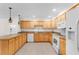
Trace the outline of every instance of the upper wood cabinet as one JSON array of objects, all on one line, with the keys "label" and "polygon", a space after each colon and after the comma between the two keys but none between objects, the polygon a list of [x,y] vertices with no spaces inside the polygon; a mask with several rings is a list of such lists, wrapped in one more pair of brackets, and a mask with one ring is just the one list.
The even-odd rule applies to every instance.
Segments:
[{"label": "upper wood cabinet", "polygon": [[22,21],[20,22],[21,28],[21,29],[25,29],[34,28],[52,28],[51,21]]},{"label": "upper wood cabinet", "polygon": [[52,28],[51,25],[52,27],[51,22],[52,21],[44,21],[43,23],[43,27],[46,28]]},{"label": "upper wood cabinet", "polygon": [[57,22],[58,24],[64,22],[66,19],[66,14],[65,13],[57,17]]},{"label": "upper wood cabinet", "polygon": [[21,28],[24,29],[29,28],[33,28],[33,23],[32,25],[30,21],[21,21],[20,24]]},{"label": "upper wood cabinet", "polygon": [[56,23],[57,18],[56,18],[52,20],[51,23],[51,28],[55,28],[53,29],[57,28],[57,21]]},{"label": "upper wood cabinet", "polygon": [[66,22],[66,13],[63,14],[57,17],[57,21],[56,19],[57,25],[57,29],[58,27],[65,28],[60,26],[64,26]]}]

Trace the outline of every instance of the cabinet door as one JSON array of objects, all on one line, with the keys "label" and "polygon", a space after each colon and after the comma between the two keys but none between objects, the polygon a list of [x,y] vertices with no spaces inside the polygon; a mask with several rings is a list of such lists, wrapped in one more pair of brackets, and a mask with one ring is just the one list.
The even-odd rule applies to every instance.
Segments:
[{"label": "cabinet door", "polygon": [[66,43],[65,39],[61,38],[60,39],[60,54],[65,55],[66,53]]},{"label": "cabinet door", "polygon": [[27,42],[26,35],[25,33],[24,35],[24,43],[26,43]]},{"label": "cabinet door", "polygon": [[42,41],[42,37],[40,36],[42,36],[40,32],[38,32],[34,34],[35,43],[36,42],[41,42]]},{"label": "cabinet door", "polygon": [[4,40],[2,41],[1,42],[1,55],[8,55],[9,53],[8,46],[9,48],[8,44],[9,46],[8,41],[9,40]]},{"label": "cabinet door", "polygon": [[12,38],[14,39],[9,40],[9,53],[10,55],[14,54],[14,40],[16,39]]},{"label": "cabinet door", "polygon": [[21,43],[21,47],[22,46],[24,42],[23,41],[23,33],[20,37],[21,42],[20,40]]},{"label": "cabinet door", "polygon": [[1,54],[1,39],[0,41],[0,56]]},{"label": "cabinet door", "polygon": [[22,36],[23,42],[23,44],[26,43],[26,36],[25,32]]},{"label": "cabinet door", "polygon": [[22,47],[21,46],[20,41],[20,36],[17,36],[18,42],[18,48]]},{"label": "cabinet door", "polygon": [[19,41],[17,37],[15,39],[15,43],[14,41],[15,45],[14,43],[15,47],[15,53],[17,51],[19,47],[19,42],[18,44]]},{"label": "cabinet door", "polygon": [[38,36],[36,32],[34,34],[34,41],[37,42],[38,40]]},{"label": "cabinet door", "polygon": [[19,45],[19,49],[21,47],[23,43],[22,36],[21,34],[19,37],[18,35]]},{"label": "cabinet door", "polygon": [[34,42],[34,34],[33,33],[29,33],[28,32],[27,37],[28,42]]}]

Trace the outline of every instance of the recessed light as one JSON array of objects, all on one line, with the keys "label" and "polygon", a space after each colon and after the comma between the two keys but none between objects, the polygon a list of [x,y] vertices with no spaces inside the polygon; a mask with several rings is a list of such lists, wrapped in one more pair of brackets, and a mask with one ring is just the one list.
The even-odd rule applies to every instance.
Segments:
[{"label": "recessed light", "polygon": [[32,17],[35,18],[37,16],[33,15]]},{"label": "recessed light", "polygon": [[52,16],[48,16],[48,18],[52,18]]},{"label": "recessed light", "polygon": [[54,8],[51,10],[54,12],[57,10]]}]

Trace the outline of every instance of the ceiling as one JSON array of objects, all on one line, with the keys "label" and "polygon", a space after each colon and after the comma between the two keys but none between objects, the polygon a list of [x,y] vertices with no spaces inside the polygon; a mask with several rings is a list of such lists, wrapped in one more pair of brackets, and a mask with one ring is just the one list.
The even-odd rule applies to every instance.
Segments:
[{"label": "ceiling", "polygon": [[[45,18],[46,19],[54,17],[59,13],[64,10],[68,8],[69,7],[75,3],[0,3],[0,18],[9,18],[9,8],[7,7],[12,7],[12,17],[14,18],[18,18],[18,14],[19,14],[22,16],[20,17],[24,19],[29,18]],[[52,12],[52,10],[53,10],[53,11]]]}]

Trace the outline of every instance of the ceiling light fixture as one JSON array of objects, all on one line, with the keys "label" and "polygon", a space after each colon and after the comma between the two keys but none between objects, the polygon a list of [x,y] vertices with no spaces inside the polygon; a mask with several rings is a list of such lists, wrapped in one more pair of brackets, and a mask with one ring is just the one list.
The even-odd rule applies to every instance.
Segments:
[{"label": "ceiling light fixture", "polygon": [[20,24],[20,14],[18,15],[19,19],[18,24]]},{"label": "ceiling light fixture", "polygon": [[48,16],[48,18],[52,18],[52,16]]},{"label": "ceiling light fixture", "polygon": [[54,12],[57,10],[54,8],[51,10]]},{"label": "ceiling light fixture", "polygon": [[37,17],[33,15],[32,17],[35,18]]},{"label": "ceiling light fixture", "polygon": [[9,7],[10,13],[9,23],[12,23],[11,13],[11,9],[13,8]]}]

